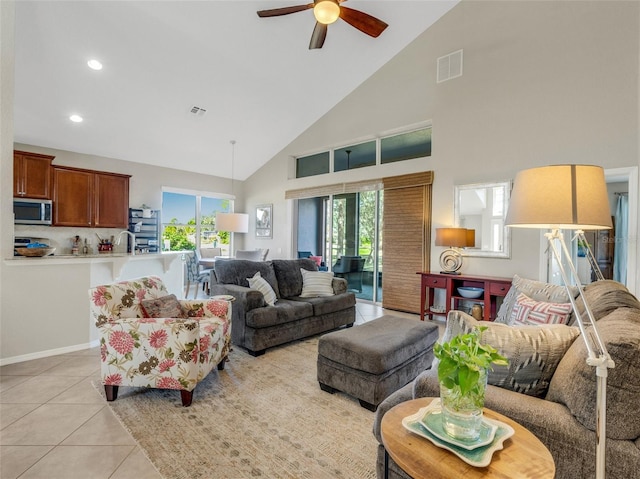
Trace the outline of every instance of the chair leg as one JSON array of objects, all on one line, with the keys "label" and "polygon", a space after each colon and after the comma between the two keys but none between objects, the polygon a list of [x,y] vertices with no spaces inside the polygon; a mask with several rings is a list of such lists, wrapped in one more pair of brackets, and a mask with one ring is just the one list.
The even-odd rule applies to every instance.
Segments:
[{"label": "chair leg", "polygon": [[106,396],[107,401],[113,401],[117,399],[118,391],[118,387],[120,386],[114,385],[104,385],[104,388]]},{"label": "chair leg", "polygon": [[183,407],[187,407],[191,405],[193,397],[193,390],[191,391],[181,390],[181,398]]},{"label": "chair leg", "polygon": [[226,356],[224,357],[223,357],[217,365],[217,369],[221,371],[222,370],[224,370],[225,364],[225,363],[228,359],[228,357]]},{"label": "chair leg", "polygon": [[188,298],[189,291],[190,287],[190,283],[191,282],[187,281],[186,291],[185,294],[185,298]]}]

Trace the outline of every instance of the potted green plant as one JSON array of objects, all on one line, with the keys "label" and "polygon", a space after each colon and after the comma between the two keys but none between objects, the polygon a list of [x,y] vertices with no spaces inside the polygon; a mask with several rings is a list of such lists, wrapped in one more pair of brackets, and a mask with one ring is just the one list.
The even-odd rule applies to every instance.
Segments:
[{"label": "potted green plant", "polygon": [[474,441],[479,437],[481,425],[488,371],[492,369],[492,365],[508,365],[507,358],[501,355],[492,346],[480,343],[480,335],[488,327],[483,326],[474,328],[470,333],[455,336],[450,341],[434,345],[434,354],[438,359],[438,376],[440,387],[443,427],[447,434],[456,439],[464,441]]}]

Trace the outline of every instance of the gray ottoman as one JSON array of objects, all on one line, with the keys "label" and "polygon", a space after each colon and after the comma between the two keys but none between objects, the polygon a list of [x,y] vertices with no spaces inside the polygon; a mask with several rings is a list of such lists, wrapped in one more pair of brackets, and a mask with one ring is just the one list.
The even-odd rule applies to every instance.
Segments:
[{"label": "gray ottoman", "polygon": [[371,321],[354,327],[325,334],[319,339],[317,365],[317,379],[322,390],[331,393],[341,391],[357,398],[362,406],[370,410],[375,411],[379,403],[392,393],[412,381],[421,372],[430,368],[433,358],[433,347],[439,336],[437,325],[419,320],[386,315]]}]

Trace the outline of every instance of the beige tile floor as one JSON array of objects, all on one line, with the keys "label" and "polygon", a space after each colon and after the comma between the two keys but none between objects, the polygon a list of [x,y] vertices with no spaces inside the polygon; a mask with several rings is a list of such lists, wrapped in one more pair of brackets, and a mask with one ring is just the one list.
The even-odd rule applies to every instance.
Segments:
[{"label": "beige tile floor", "polygon": [[[0,367],[0,479],[75,479],[157,479],[162,477],[155,469],[131,436],[118,421],[91,383],[99,377],[99,348],[8,365]],[[358,301],[356,324],[363,323],[381,316],[386,311],[374,303]],[[405,315],[416,319],[418,315]]]}]

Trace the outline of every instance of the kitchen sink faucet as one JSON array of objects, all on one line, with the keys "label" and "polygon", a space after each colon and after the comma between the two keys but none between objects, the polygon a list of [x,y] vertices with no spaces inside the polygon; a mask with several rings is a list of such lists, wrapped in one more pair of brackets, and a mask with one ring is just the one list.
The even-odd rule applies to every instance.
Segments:
[{"label": "kitchen sink faucet", "polygon": [[124,230],[119,233],[115,242],[116,245],[120,245],[123,233],[124,234],[128,234],[132,238],[132,242],[131,255],[135,255],[136,243],[136,238],[134,234],[127,230]]}]

